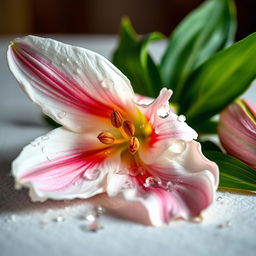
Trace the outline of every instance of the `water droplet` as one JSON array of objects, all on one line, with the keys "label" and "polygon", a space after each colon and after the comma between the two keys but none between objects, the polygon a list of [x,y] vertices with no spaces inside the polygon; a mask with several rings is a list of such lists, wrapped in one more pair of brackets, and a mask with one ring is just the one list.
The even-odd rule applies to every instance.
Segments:
[{"label": "water droplet", "polygon": [[180,154],[185,151],[186,147],[186,142],[183,140],[177,140],[175,141],[171,144],[170,149],[173,153]]},{"label": "water droplet", "polygon": [[81,74],[82,72],[80,68],[77,68],[76,71],[77,74]]},{"label": "water droplet", "polygon": [[159,134],[160,131],[158,127],[155,127],[154,132],[157,134]]},{"label": "water droplet", "polygon": [[95,207],[96,215],[98,216],[102,215],[105,211],[105,210],[102,206],[98,205]]},{"label": "water droplet", "polygon": [[170,113],[170,109],[169,105],[162,105],[159,109],[158,107],[157,114],[160,118],[166,118],[168,117]]},{"label": "water droplet", "polygon": [[44,141],[49,139],[49,135],[48,134],[46,135],[41,137],[41,141],[42,139]]},{"label": "water droplet", "polygon": [[68,58],[65,59],[67,60],[65,61],[70,62],[70,59]]},{"label": "water droplet", "polygon": [[152,177],[149,177],[145,180],[144,187],[157,187],[161,186],[162,183],[159,177],[155,177],[151,176]]},{"label": "water droplet", "polygon": [[96,219],[96,217],[94,213],[88,213],[85,217],[86,220],[89,221],[95,221]]},{"label": "water droplet", "polygon": [[62,111],[58,113],[57,116],[61,119],[65,117],[66,116],[66,112],[64,111]]},{"label": "water droplet", "polygon": [[172,192],[174,190],[175,186],[175,185],[172,181],[168,181],[166,184],[166,189],[168,192]]},{"label": "water droplet", "polygon": [[127,175],[128,172],[126,171],[128,170],[120,169],[116,171],[115,174],[122,175]]},{"label": "water droplet", "polygon": [[231,222],[229,221],[225,221],[227,222],[222,223],[217,226],[219,228],[227,228],[231,226]]},{"label": "water droplet", "polygon": [[86,170],[83,174],[83,178],[90,180],[94,180],[98,178],[100,174],[100,170],[98,169],[92,169],[94,168]]},{"label": "water droplet", "polygon": [[183,115],[179,115],[177,118],[178,121],[181,122],[185,122],[186,121],[186,117]]},{"label": "water droplet", "polygon": [[55,157],[55,154],[53,153],[49,153],[51,154],[47,154],[46,157],[48,161],[52,161]]},{"label": "water droplet", "polygon": [[54,218],[54,221],[60,223],[60,222],[64,222],[65,220],[66,219],[62,216],[58,216]]},{"label": "water droplet", "polygon": [[218,202],[222,200],[222,197],[220,196],[218,197],[217,197],[216,201]]},{"label": "water droplet", "polygon": [[82,230],[86,231],[97,232],[99,230],[103,229],[103,226],[97,221],[99,220],[95,220],[86,225],[82,226]]},{"label": "water droplet", "polygon": [[113,80],[112,80],[108,78],[104,79],[101,81],[101,86],[106,89],[107,89],[111,88],[114,84]]},{"label": "water droplet", "polygon": [[134,187],[133,183],[130,181],[125,181],[124,186],[123,184],[122,189],[133,189]]},{"label": "water droplet", "polygon": [[31,142],[30,145],[34,147],[38,146],[37,145],[37,142],[35,140]]}]

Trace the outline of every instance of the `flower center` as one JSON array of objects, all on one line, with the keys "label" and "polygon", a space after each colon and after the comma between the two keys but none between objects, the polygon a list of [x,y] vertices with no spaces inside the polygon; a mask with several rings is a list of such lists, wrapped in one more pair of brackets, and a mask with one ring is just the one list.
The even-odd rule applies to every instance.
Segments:
[{"label": "flower center", "polygon": [[117,110],[112,110],[110,117],[110,121],[114,129],[110,131],[104,131],[100,133],[97,137],[102,144],[109,145],[125,145],[129,152],[133,155],[139,150],[141,142],[148,136],[150,130],[148,122],[146,126],[143,122],[145,118],[140,112],[139,115],[139,123],[136,127],[133,121],[124,119],[121,113]]}]

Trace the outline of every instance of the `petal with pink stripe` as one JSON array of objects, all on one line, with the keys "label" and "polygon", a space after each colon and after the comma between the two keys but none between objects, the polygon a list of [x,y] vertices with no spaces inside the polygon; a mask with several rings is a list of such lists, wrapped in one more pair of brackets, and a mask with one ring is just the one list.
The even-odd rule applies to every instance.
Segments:
[{"label": "petal with pink stripe", "polygon": [[38,138],[29,145],[25,147],[17,159],[13,162],[12,169],[12,174],[16,179],[16,183],[32,189],[39,198],[65,199],[80,198],[87,198],[104,191],[106,175],[110,173],[119,166],[119,161],[105,154],[106,147],[103,147],[94,136],[73,133],[63,128],[59,128],[39,138]]},{"label": "petal with pink stripe", "polygon": [[74,131],[91,131],[97,126],[104,123],[109,126],[109,117],[112,110],[117,109],[128,112],[135,110],[133,102],[134,94],[129,81],[122,73],[107,60],[103,57],[89,50],[61,43],[55,40],[42,38],[34,36],[27,36],[27,37],[15,39],[10,46],[7,54],[9,66],[14,75],[33,102],[40,106],[45,114],[49,116],[59,123]]}]

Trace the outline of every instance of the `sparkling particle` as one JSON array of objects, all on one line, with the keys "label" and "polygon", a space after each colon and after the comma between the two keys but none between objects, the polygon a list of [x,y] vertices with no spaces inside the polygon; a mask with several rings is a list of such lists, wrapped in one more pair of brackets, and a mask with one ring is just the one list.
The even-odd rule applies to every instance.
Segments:
[{"label": "sparkling particle", "polygon": [[85,217],[86,220],[89,221],[95,221],[96,219],[96,217],[94,213],[88,213]]},{"label": "sparkling particle", "polygon": [[177,118],[178,121],[181,122],[185,122],[186,121],[186,117],[183,115],[179,115]]},{"label": "sparkling particle", "polygon": [[186,147],[186,142],[183,140],[177,140],[175,141],[171,144],[170,149],[173,153],[180,154],[185,151]]},{"label": "sparkling particle", "polygon": [[67,60],[65,61],[70,62],[70,59],[68,58],[65,59]]},{"label": "sparkling particle", "polygon": [[82,72],[80,68],[77,68],[76,71],[77,74],[81,74]]},{"label": "sparkling particle", "polygon": [[57,116],[61,119],[65,117],[66,116],[66,112],[64,111],[62,111],[58,113]]},{"label": "sparkling particle", "polygon": [[102,206],[98,205],[95,207],[96,214],[97,216],[101,216],[105,211],[105,210]]}]

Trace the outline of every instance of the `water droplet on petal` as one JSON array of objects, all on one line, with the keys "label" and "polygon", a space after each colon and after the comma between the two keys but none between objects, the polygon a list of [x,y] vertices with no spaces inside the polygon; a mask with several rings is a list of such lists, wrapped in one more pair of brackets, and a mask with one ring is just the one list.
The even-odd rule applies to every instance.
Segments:
[{"label": "water droplet on petal", "polygon": [[166,189],[168,192],[172,192],[174,190],[175,186],[175,185],[172,181],[168,181],[166,184]]},{"label": "water droplet on petal", "polygon": [[115,174],[122,175],[127,175],[128,173],[128,171],[123,169],[120,169],[116,171]]},{"label": "water droplet on petal", "polygon": [[170,109],[169,105],[162,105],[157,111],[157,115],[161,118],[166,118],[168,117],[170,113]]},{"label": "water droplet on petal", "polygon": [[57,116],[61,119],[65,117],[66,116],[66,112],[64,111],[62,111],[58,113]]},{"label": "water droplet on petal", "polygon": [[50,153],[46,155],[47,160],[51,161],[55,158],[55,154],[54,153]]},{"label": "water droplet on petal", "polygon": [[105,210],[102,206],[98,205],[95,207],[96,214],[98,217],[104,213],[105,211]]},{"label": "water droplet on petal", "polygon": [[67,60],[65,61],[70,62],[70,59],[68,58],[65,59]]},{"label": "water droplet on petal", "polygon": [[95,169],[91,168],[93,169],[88,169],[84,172],[83,177],[84,178],[90,180],[94,180],[98,178],[100,174],[100,170],[99,169]]},{"label": "water droplet on petal", "polygon": [[145,180],[144,187],[158,187],[162,185],[161,179],[159,177],[155,177],[151,176],[152,177],[149,177]]},{"label": "water droplet on petal", "polygon": [[186,117],[183,115],[179,115],[177,118],[178,121],[181,122],[185,122],[186,121]]},{"label": "water droplet on petal", "polygon": [[41,137],[41,141],[42,139],[44,141],[49,139],[49,135],[48,134],[46,135]]},{"label": "water droplet on petal", "polygon": [[113,80],[112,80],[108,78],[104,79],[101,81],[101,86],[106,89],[110,89],[114,84]]},{"label": "water droplet on petal", "polygon": [[183,140],[177,140],[175,141],[171,144],[170,149],[173,153],[180,154],[185,151],[186,147],[186,142]]},{"label": "water droplet on petal", "polygon": [[76,71],[77,74],[81,74],[82,72],[80,68],[77,68]]},{"label": "water droplet on petal", "polygon": [[95,221],[91,221],[89,224],[82,226],[82,229],[85,231],[97,232],[99,230],[103,229],[103,227],[99,222],[98,220],[93,220]]}]

